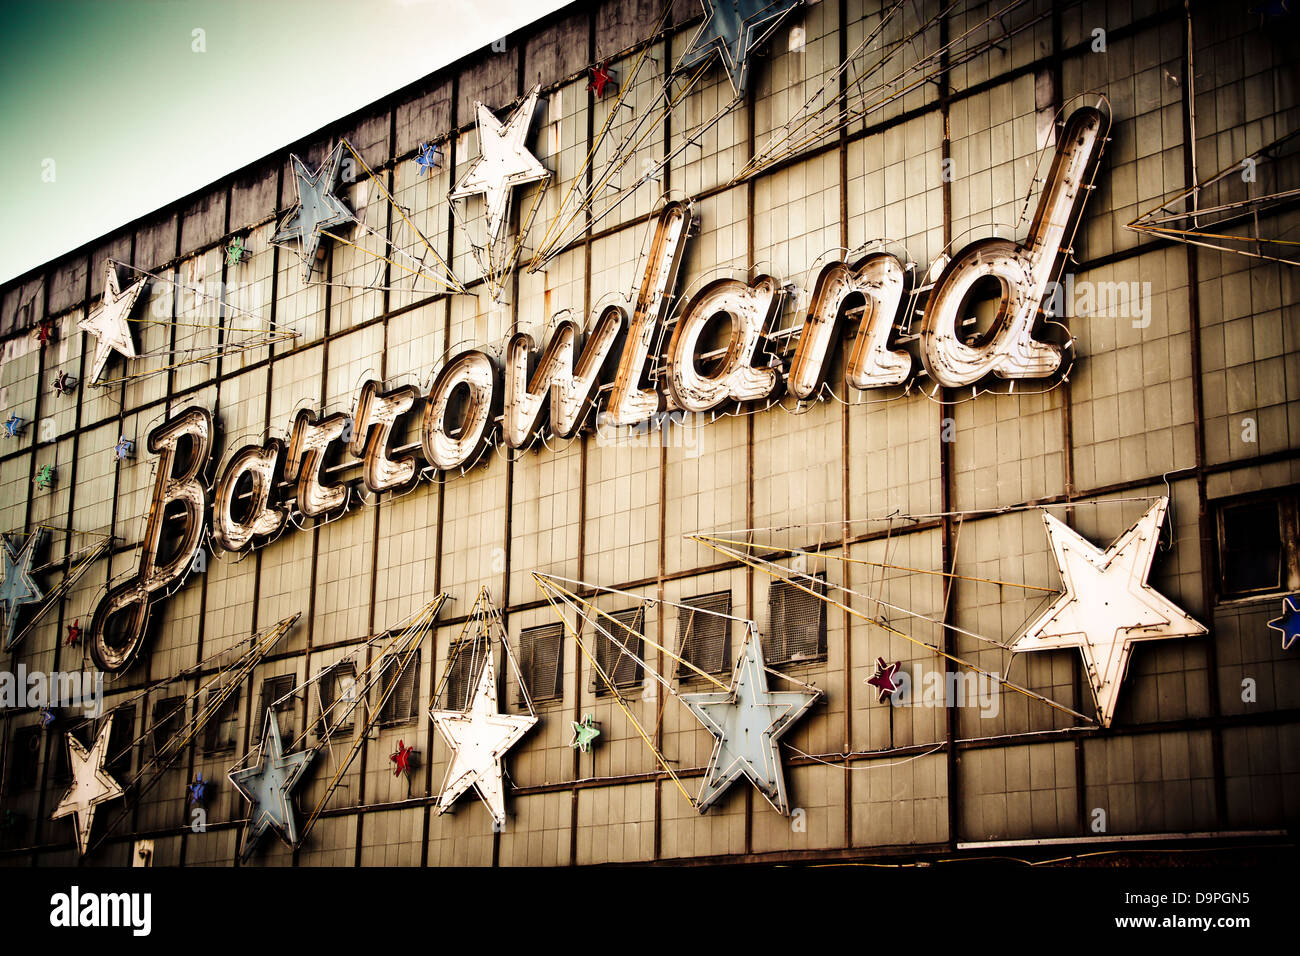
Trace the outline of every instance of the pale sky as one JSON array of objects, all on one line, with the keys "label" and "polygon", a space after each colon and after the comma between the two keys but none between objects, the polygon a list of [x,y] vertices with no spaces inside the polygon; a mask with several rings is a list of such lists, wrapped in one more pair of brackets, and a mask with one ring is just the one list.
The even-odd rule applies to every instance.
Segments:
[{"label": "pale sky", "polygon": [[563,6],[566,0],[96,0],[5,2],[0,10],[0,120],[4,143],[0,156],[0,281],[5,281],[213,181]]}]

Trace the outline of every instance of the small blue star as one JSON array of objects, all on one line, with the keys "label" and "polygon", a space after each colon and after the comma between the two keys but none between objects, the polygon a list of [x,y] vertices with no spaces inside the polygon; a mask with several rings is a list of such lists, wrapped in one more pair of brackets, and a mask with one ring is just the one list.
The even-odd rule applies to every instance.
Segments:
[{"label": "small blue star", "polygon": [[24,419],[11,412],[10,416],[3,422],[5,437],[11,438],[16,437],[20,434],[23,429]]},{"label": "small blue star", "polygon": [[48,707],[42,707],[39,712],[40,725],[43,729],[47,727],[55,720],[55,715],[52,709]]},{"label": "small blue star", "polygon": [[134,449],[134,442],[128,439],[124,436],[121,436],[115,446],[114,450],[116,459],[119,461],[131,457]]},{"label": "small blue star", "polygon": [[1300,635],[1300,595],[1292,595],[1283,599],[1283,615],[1266,623],[1270,629],[1279,631],[1282,635],[1282,650],[1288,650]]},{"label": "small blue star", "polygon": [[44,599],[44,594],[32,578],[32,567],[35,555],[44,536],[44,529],[39,528],[28,535],[21,548],[16,549],[6,535],[0,537],[0,542],[4,566],[4,579],[0,583],[0,605],[4,610],[4,642],[6,650],[12,647],[17,629],[17,616],[19,607],[26,604],[38,603]]},{"label": "small blue star", "polygon": [[422,143],[415,160],[419,168],[421,177],[427,172],[431,172],[436,168],[442,165],[441,153],[436,144]]},{"label": "small blue star", "polygon": [[190,804],[201,804],[205,798],[206,789],[208,784],[204,778],[202,773],[197,773],[193,782],[188,785],[187,790]]}]

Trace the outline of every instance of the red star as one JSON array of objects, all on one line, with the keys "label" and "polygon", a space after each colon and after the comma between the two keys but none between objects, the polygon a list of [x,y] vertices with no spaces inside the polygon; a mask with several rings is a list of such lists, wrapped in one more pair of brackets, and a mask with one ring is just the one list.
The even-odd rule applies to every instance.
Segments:
[{"label": "red star", "polygon": [[51,326],[48,320],[43,320],[37,327],[36,331],[39,345],[43,346],[51,340],[53,331]]},{"label": "red star", "polygon": [[901,666],[901,661],[886,665],[883,658],[877,658],[874,675],[867,679],[867,683],[877,688],[878,694],[878,702],[883,701],[897,691],[900,686],[896,678],[897,672]]},{"label": "red star", "polygon": [[79,641],[80,633],[79,618],[67,627],[67,645],[76,645]]},{"label": "red star", "polygon": [[399,740],[398,749],[396,752],[390,755],[390,760],[395,762],[394,777],[409,773],[411,759],[414,752],[414,748],[405,746],[403,740]]},{"label": "red star", "polygon": [[587,89],[594,92],[597,98],[603,98],[605,87],[614,80],[614,74],[607,70],[607,61],[598,64],[591,68],[591,79]]}]

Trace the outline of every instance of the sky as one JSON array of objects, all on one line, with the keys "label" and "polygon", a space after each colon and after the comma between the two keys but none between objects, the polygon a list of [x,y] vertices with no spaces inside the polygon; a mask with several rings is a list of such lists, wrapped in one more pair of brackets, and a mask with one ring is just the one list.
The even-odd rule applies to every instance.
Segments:
[{"label": "sky", "polygon": [[61,0],[12,2],[0,2],[0,217],[0,281],[8,280],[199,188],[563,6],[566,0]]}]

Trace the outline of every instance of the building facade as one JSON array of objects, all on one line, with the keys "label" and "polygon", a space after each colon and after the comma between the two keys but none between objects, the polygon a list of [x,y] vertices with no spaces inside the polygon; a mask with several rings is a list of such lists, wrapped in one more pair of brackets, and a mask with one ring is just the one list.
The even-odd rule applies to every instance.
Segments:
[{"label": "building facade", "polygon": [[[1294,266],[1271,256],[1300,220],[1286,201],[1251,204],[1300,186],[1288,135],[1300,121],[1292,18],[1202,2],[902,3],[829,0],[766,10],[732,37],[689,0],[614,0],[565,8],[272,156],[2,287],[3,415],[19,418],[0,448],[0,525],[9,535],[2,857],[9,865],[545,865],[930,857],[1037,840],[1096,849],[1211,838],[1280,841],[1300,809],[1300,677],[1283,599],[1299,590],[1300,294]],[[771,689],[816,697],[782,728],[757,776],[784,782],[782,798],[740,776],[700,813],[717,737],[687,700],[727,689],[754,639]],[[574,321],[590,349],[613,305],[625,321],[589,391],[570,390],[583,427],[565,428],[557,390],[532,442],[506,439],[522,397],[509,386],[512,357],[532,371],[519,332],[540,348]],[[440,813],[453,747],[431,714],[473,702],[489,650],[501,713],[538,719],[508,745],[497,819],[472,788]],[[998,235],[1020,249],[955,296],[956,337],[968,351],[993,350],[1021,303],[1055,364],[942,372],[931,327],[972,243]],[[295,789],[296,847],[268,833],[244,843],[250,803],[228,775],[264,760],[268,710],[289,750],[314,752]],[[828,265],[887,254],[901,267],[902,305],[886,311],[888,280],[856,286],[808,395],[794,372]],[[1094,647],[1110,593],[1069,563],[1071,529],[1102,553],[1092,570],[1132,563],[1119,590],[1155,616],[1114,620],[1125,640]],[[1044,293],[1024,252],[1055,187],[1077,191],[1079,214],[1045,255],[1055,291]],[[81,758],[69,735],[126,791],[95,806],[59,816]],[[101,707],[37,698],[19,675],[103,675]],[[1027,655],[1034,624],[1072,595],[1092,652],[1065,641]],[[852,343],[866,343],[873,308],[885,353],[907,357],[903,373],[853,379]],[[1080,109],[1100,116],[1095,167],[1059,165]],[[609,411],[640,388],[674,413],[619,425]],[[124,345],[97,321],[143,278]],[[678,334],[714,294],[735,321],[701,321],[693,344]],[[263,481],[230,465],[247,448],[276,450]],[[1195,186],[1214,227],[1163,204]],[[448,371],[464,353],[489,356],[488,382]],[[645,367],[624,363],[646,315]],[[23,557],[41,600],[18,600]],[[193,412],[196,425],[169,446],[170,428]],[[600,736],[572,746],[587,714]],[[197,498],[165,486],[192,474]],[[903,687],[880,688],[877,663]]]}]

